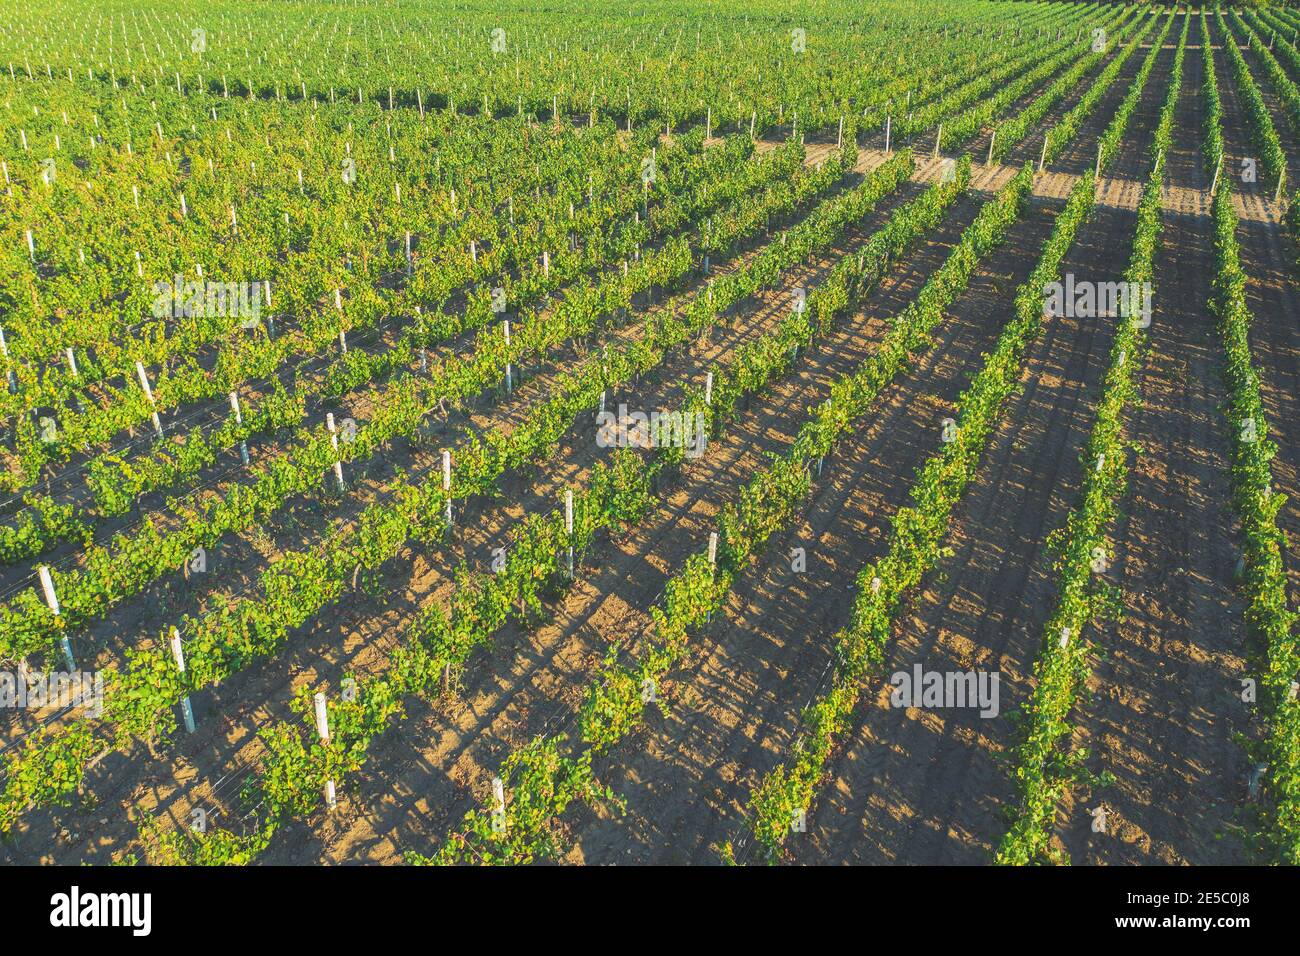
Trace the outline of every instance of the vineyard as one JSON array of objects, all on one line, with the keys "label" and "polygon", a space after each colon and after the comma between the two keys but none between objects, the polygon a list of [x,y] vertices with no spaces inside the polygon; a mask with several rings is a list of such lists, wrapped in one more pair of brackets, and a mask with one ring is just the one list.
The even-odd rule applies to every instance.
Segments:
[{"label": "vineyard", "polygon": [[502,5],[482,1],[0,0],[0,861],[10,865],[621,864],[1297,864],[1300,852],[1300,12],[1281,5],[1231,7],[984,0],[683,0]]}]

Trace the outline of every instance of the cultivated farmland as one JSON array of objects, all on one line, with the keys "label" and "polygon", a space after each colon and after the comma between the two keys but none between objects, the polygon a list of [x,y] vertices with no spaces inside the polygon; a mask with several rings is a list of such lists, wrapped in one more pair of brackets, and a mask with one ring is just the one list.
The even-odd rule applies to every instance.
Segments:
[{"label": "cultivated farmland", "polygon": [[1300,340],[1294,171],[1300,170],[1300,15],[1293,10],[974,0],[547,4],[210,0],[2,2],[0,26],[0,861],[10,864],[844,864],[1208,864],[1300,862],[1300,659],[1294,610],[1300,585]]}]

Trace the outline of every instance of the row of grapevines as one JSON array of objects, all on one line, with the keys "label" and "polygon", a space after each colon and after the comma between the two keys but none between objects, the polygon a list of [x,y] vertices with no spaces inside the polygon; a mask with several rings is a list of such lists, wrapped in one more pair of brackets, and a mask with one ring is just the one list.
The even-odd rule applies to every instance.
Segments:
[{"label": "row of grapevines", "polygon": [[[302,426],[307,417],[307,400],[339,397],[369,382],[379,381],[412,363],[429,339],[429,327],[423,316],[418,316],[412,327],[402,332],[388,350],[374,355],[355,347],[339,359],[318,382],[301,384],[291,394],[279,389],[255,410],[241,409],[241,415],[230,414],[218,428],[206,434],[198,426],[181,439],[162,441],[147,458],[129,461],[110,453],[92,459],[86,467],[86,480],[101,515],[123,514],[141,495],[170,486],[214,463],[220,453],[262,432]],[[754,164],[742,163],[752,148],[746,139],[735,139],[736,148],[711,149],[710,162],[701,164],[699,175],[715,185],[706,198],[700,194],[685,196],[655,208],[648,239],[669,231],[683,221],[715,210],[721,203],[772,179],[793,174],[800,161],[796,151],[783,149],[764,162]],[[463,328],[483,328],[490,319],[468,321],[469,310],[461,315]],[[553,270],[552,280],[575,273],[577,268],[563,268],[562,256],[559,268]],[[57,542],[59,536],[48,534],[37,543],[46,548]],[[728,176],[737,166],[742,172]],[[92,517],[83,513],[83,522]]]},{"label": "row of grapevines", "polygon": [[[565,554],[569,547],[580,557],[599,532],[635,524],[655,505],[658,478],[683,464],[681,447],[660,447],[647,466],[632,449],[618,449],[609,464],[598,463],[586,488],[573,495],[574,532],[569,535],[560,511],[529,516],[506,547],[506,563],[491,575],[461,571],[448,606],[432,605],[422,609],[380,672],[357,682],[346,700],[331,703],[331,740],[322,742],[294,723],[277,723],[262,734],[270,752],[248,803],[257,807],[260,823],[250,838],[233,842],[228,834],[172,834],[167,841],[177,858],[194,863],[211,860],[214,850],[200,845],[240,846],[240,858],[266,843],[285,818],[305,816],[319,807],[325,780],[339,781],[363,762],[369,741],[403,711],[401,697],[435,693],[441,673],[462,667],[473,649],[486,645],[510,616],[527,627],[545,595],[562,592],[569,582]],[[715,370],[711,403],[694,390],[677,411],[689,420],[698,414],[707,436],[716,437],[737,411],[738,403],[761,391],[794,363],[792,357],[826,329],[811,310],[795,311],[770,332],[740,349],[729,366]],[[825,248],[852,223],[861,220],[895,184],[877,178],[836,200],[789,233],[785,243],[772,245],[724,287],[715,289],[711,308],[716,314],[774,280],[783,270]],[[900,208],[853,259],[862,270],[855,278],[862,287],[879,280],[888,266],[938,223],[970,182],[968,160],[951,182],[936,183],[919,198]],[[311,688],[301,690],[295,708],[302,717],[311,718]]]},{"label": "row of grapevines", "polygon": [[[1016,747],[1015,783],[1020,799],[1012,825],[1001,841],[996,858],[1000,864],[1025,864],[1042,860],[1065,861],[1050,845],[1050,832],[1058,800],[1067,791],[1087,755],[1086,749],[1064,754],[1058,749],[1071,730],[1069,717],[1087,673],[1090,646],[1083,636],[1088,624],[1116,612],[1119,602],[1118,590],[1101,579],[1110,558],[1107,535],[1127,486],[1129,448],[1124,429],[1124,412],[1137,394],[1137,375],[1141,371],[1149,316],[1136,315],[1134,299],[1127,296],[1120,314],[1093,426],[1082,457],[1084,472],[1079,501],[1052,542],[1057,552],[1058,597],[1044,629],[1041,655],[1035,665],[1035,685],[1022,722],[1023,741]],[[1161,224],[1161,195],[1166,155],[1171,145],[1174,114],[1181,89],[1182,69],[1190,18],[1185,19],[1171,73],[1170,84],[1150,146],[1153,165],[1139,202],[1133,248],[1124,279],[1129,290],[1150,289]]]},{"label": "row of grapevines", "polygon": [[[796,755],[762,779],[751,795],[751,828],[759,844],[774,857],[787,836],[795,811],[808,809],[837,739],[849,726],[849,719],[860,697],[860,682],[879,666],[902,598],[942,557],[940,546],[969,473],[940,471],[948,485],[928,481],[930,469],[938,469],[942,454],[923,467],[913,499],[924,504],[920,512],[902,512],[894,519],[895,535],[888,556],[858,573],[858,590],[849,626],[835,634],[836,662],[831,675],[831,687],[810,705],[801,718],[805,731]],[[1016,308],[1026,317],[1041,312],[1041,287],[1053,278],[1080,225],[1092,207],[1094,183],[1090,174],[1074,190],[1057,222],[1060,236],[1049,241],[1038,269],[1017,295]],[[905,315],[926,330],[942,319],[944,283],[938,282],[936,292],[925,289]],[[1167,20],[1151,54],[1132,82],[1125,102],[1137,102],[1145,85],[1150,66],[1170,25]],[[1083,117],[1072,110],[1048,136],[1049,141],[1063,145],[1075,133]],[[1127,127],[1132,109],[1116,111],[1101,139],[1119,138]],[[983,212],[997,225],[1010,211],[992,204]],[[972,262],[954,257],[945,268],[964,270],[974,267]],[[1095,88],[1081,102],[1095,105],[1104,89]],[[957,490],[950,498],[930,489]],[[1114,81],[1103,72],[1097,83]],[[999,200],[1005,207],[1015,192]],[[970,437],[959,428],[959,441]]]},{"label": "row of grapevines", "polygon": [[1284,172],[1285,160],[1277,133],[1261,93],[1252,76],[1231,29],[1226,22],[1226,17],[1221,17],[1219,26],[1222,39],[1222,46],[1227,52],[1238,95],[1242,103],[1254,147],[1260,154],[1262,168],[1266,179],[1277,183]]},{"label": "row of grapevines", "polygon": [[[1041,120],[1054,105],[1074,90],[1084,76],[1092,72],[1109,54],[1111,47],[1107,45],[1100,50],[1095,50],[1081,59],[1054,82],[1051,87],[1015,116],[994,126],[993,157],[1000,160]],[[1113,42],[1124,44],[1123,50],[1112,59],[1111,66],[1122,64],[1155,24],[1155,16],[1141,18],[1122,27]],[[1131,40],[1126,38],[1129,31],[1134,34]]]},{"label": "row of grapevines", "polygon": [[[1091,113],[1100,98],[1112,84],[1122,67],[1146,34],[1145,30],[1133,39],[1117,57],[1111,61],[1076,105],[1048,133],[1044,161],[1049,164],[1075,136],[1082,123]],[[1120,113],[1127,104],[1127,115],[1131,113],[1148,75],[1172,25],[1173,17],[1172,12],[1166,19],[1152,42],[1151,48],[1139,70],[1137,78],[1131,86],[1132,105],[1126,100],[1121,102]],[[1097,168],[1108,165],[1109,158],[1103,154]],[[1117,140],[1111,142],[1110,154],[1113,155]],[[1105,143],[1099,145],[1099,149],[1104,151]]]},{"label": "row of grapevines", "polygon": [[1244,33],[1251,51],[1262,66],[1264,72],[1293,132],[1300,133],[1300,92],[1293,81],[1282,68],[1277,59],[1260,38],[1253,28],[1234,10],[1232,16],[1235,26]]},{"label": "row of grapevines", "polygon": [[13,525],[0,526],[0,564],[9,564],[41,554],[59,541],[79,540],[88,545],[92,535],[90,527],[73,505],[59,503],[44,495],[30,494],[23,497],[27,508]]},{"label": "row of grapevines", "polygon": [[1045,58],[1049,58],[1064,50],[1076,48],[1080,42],[1078,37],[1062,39],[1058,36],[1045,44],[1040,41],[1032,44],[1002,65],[989,65],[974,78],[930,101],[908,101],[908,106],[912,108],[907,115],[898,119],[896,126],[899,134],[913,136],[932,128],[939,122],[954,114],[959,114],[1003,85],[1016,80],[1042,64]]},{"label": "row of grapevines", "polygon": [[[1287,498],[1273,490],[1271,464],[1278,446],[1271,440],[1257,371],[1252,360],[1249,333],[1253,320],[1246,297],[1247,276],[1241,266],[1236,214],[1231,197],[1230,177],[1224,177],[1213,199],[1216,269],[1210,306],[1218,320],[1224,348],[1224,379],[1229,394],[1225,410],[1231,436],[1232,505],[1242,524],[1244,559],[1242,583],[1247,602],[1245,614],[1249,631],[1263,647],[1267,664],[1262,670],[1260,699],[1266,726],[1265,740],[1248,745],[1269,769],[1265,780],[1269,823],[1265,838],[1266,853],[1281,862],[1300,864],[1300,705],[1293,690],[1300,671],[1300,649],[1295,636],[1297,614],[1291,607],[1283,558],[1286,538],[1276,519]],[[1206,141],[1221,141],[1222,114],[1216,99],[1204,120]],[[1212,70],[1206,76],[1207,91],[1214,82]]]},{"label": "row of grapevines", "polygon": [[1203,67],[1203,77],[1202,94],[1205,105],[1206,123],[1202,151],[1204,165],[1208,175],[1213,178],[1219,170],[1224,157],[1224,146],[1222,130],[1222,106],[1219,92],[1207,18],[1203,15],[1200,19],[1200,33]]},{"label": "row of grapevines", "polygon": [[[1016,81],[1003,86],[994,94],[958,116],[954,121],[945,124],[939,148],[946,149],[958,145],[975,135],[1006,108],[1079,57],[1079,48],[1081,44],[1076,41],[1067,44],[1065,48]],[[1103,22],[1103,27],[1118,29],[1134,14],[1130,8],[1117,12],[1111,11]],[[1090,39],[1081,45],[1085,47],[1091,43]]]},{"label": "row of grapevines", "polygon": [[[445,493],[440,484],[399,482],[388,499],[368,506],[346,530],[305,551],[290,552],[262,574],[261,597],[239,597],[205,617],[185,622],[187,668],[183,676],[172,666],[164,639],[149,649],[129,651],[126,671],[106,670],[103,721],[84,719],[38,731],[7,759],[5,788],[0,797],[0,831],[7,831],[27,807],[66,800],[79,784],[88,753],[128,747],[136,739],[152,740],[175,729],[174,706],[187,694],[201,689],[279,651],[292,629],[302,627],[325,607],[341,598],[356,575],[372,573],[407,541],[429,539],[443,533],[443,515],[450,500],[488,492],[505,471],[545,453],[582,409],[592,409],[617,372],[624,378],[658,361],[658,351],[681,343],[712,320],[713,310],[706,298],[689,307],[679,322],[654,314],[646,321],[646,333],[620,356],[619,366],[591,359],[577,372],[556,377],[552,398],[532,410],[527,420],[506,436],[494,431],[457,451],[453,465],[453,490]],[[826,192],[856,160],[856,151],[847,139],[846,149],[803,184],[808,195]],[[905,152],[874,174],[878,180],[901,182],[911,167],[911,156]],[[63,770],[56,776],[48,772],[55,764]]]},{"label": "row of grapevines", "polygon": [[716,233],[703,235],[697,244],[678,236],[639,261],[628,272],[579,283],[562,302],[549,309],[535,309],[515,327],[508,344],[499,329],[480,331],[469,358],[443,360],[426,375],[413,372],[398,376],[350,441],[342,444],[324,424],[306,428],[286,451],[252,469],[252,483],[238,484],[180,513],[181,523],[165,533],[147,518],[133,534],[117,534],[110,546],[96,546],[85,553],[81,569],[52,573],[63,613],[56,618],[34,590],[24,591],[0,609],[0,653],[14,658],[44,650],[51,654],[59,636],[102,615],[112,603],[137,593],[167,571],[180,566],[197,547],[210,548],[219,538],[264,520],[292,496],[316,487],[336,460],[350,463],[367,459],[394,437],[413,433],[424,414],[441,401],[468,398],[501,381],[506,367],[594,329],[597,319],[629,304],[635,292],[683,283],[693,271],[697,254],[724,251],[739,236],[754,234],[770,214],[789,211],[834,182],[841,170],[836,167],[816,173],[798,172],[792,184],[776,183],[756,200],[743,196],[715,221]]}]

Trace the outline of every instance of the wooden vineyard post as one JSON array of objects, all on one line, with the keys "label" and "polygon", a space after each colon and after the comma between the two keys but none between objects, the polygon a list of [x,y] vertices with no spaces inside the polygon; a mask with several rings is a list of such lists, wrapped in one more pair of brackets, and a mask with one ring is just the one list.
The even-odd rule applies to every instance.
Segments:
[{"label": "wooden vineyard post", "polygon": [[419,337],[420,347],[419,351],[420,361],[420,370],[423,374],[428,371],[428,352],[425,342],[425,326],[421,306],[417,304],[413,307],[416,317],[416,326],[419,333]]},{"label": "wooden vineyard post", "polygon": [[[38,568],[38,575],[45,601],[56,621],[61,617],[61,608],[58,600],[49,566],[43,565]],[[69,637],[64,636],[60,642],[60,645],[65,657],[69,672],[76,670]]]},{"label": "wooden vineyard post", "polygon": [[[229,396],[230,405],[235,418],[236,426],[242,426],[242,415],[238,395],[236,391],[230,391]],[[245,467],[249,466],[249,456],[246,439],[241,439],[239,444],[241,460],[241,464]]]},{"label": "wooden vineyard post", "polygon": [[1222,156],[1220,156],[1216,164],[1215,173],[1212,182],[1210,193],[1211,201],[1215,197],[1217,190],[1217,186],[1222,169]]},{"label": "wooden vineyard post", "polygon": [[573,494],[572,489],[566,489],[565,498],[565,531],[569,542],[567,555],[568,561],[568,571],[570,579],[574,579],[574,569],[573,522]]},{"label": "wooden vineyard post", "polygon": [[940,123],[937,128],[933,154],[933,159],[937,160],[939,156],[942,133],[942,123]]},{"label": "wooden vineyard post", "polygon": [[[68,346],[65,350],[65,356],[68,366],[70,379],[75,382],[79,381],[79,369],[76,361],[74,349]],[[78,412],[85,411],[79,394],[74,393],[73,400]],[[0,330],[0,339],[3,339],[3,334]]]},{"label": "wooden vineyard post", "polygon": [[1038,172],[1042,172],[1044,168],[1046,159],[1048,144],[1048,137],[1044,135],[1043,143],[1038,166]]},{"label": "wooden vineyard post", "polygon": [[326,414],[326,421],[327,429],[330,435],[332,449],[336,452],[333,468],[336,480],[337,487],[340,493],[345,492],[345,486],[341,461],[337,455],[339,446],[336,426],[333,413]]},{"label": "wooden vineyard post", "polygon": [[452,531],[453,524],[451,486],[451,455],[449,450],[444,450],[442,455],[443,488],[446,497],[445,504],[445,521],[448,534]]},{"label": "wooden vineyard post", "polygon": [[504,792],[504,783],[501,777],[497,776],[492,780],[493,796],[492,827],[495,832],[503,832],[506,827],[506,816]]},{"label": "wooden vineyard post", "polygon": [[1286,164],[1284,163],[1279,173],[1277,187],[1275,192],[1274,201],[1275,204],[1280,202],[1285,181],[1286,171]]},{"label": "wooden vineyard post", "polygon": [[138,377],[147,400],[152,408],[151,417],[155,430],[160,439],[163,435],[163,430],[150,384],[142,362],[137,359],[136,366]]},{"label": "wooden vineyard post", "polygon": [[[262,285],[263,296],[265,305],[269,310],[271,306],[271,284],[270,280],[264,280]],[[274,339],[276,332],[274,315],[268,314],[266,323],[268,338]]]},{"label": "wooden vineyard post", "polygon": [[891,130],[892,124],[892,116],[887,116],[886,122],[884,154],[887,158],[890,153]]},{"label": "wooden vineyard post", "polygon": [[[18,390],[18,383],[16,373],[11,366],[7,372],[8,387],[11,394],[17,394]],[[0,357],[8,362],[10,357],[3,329],[3,327],[0,327]]]},{"label": "wooden vineyard post", "polygon": [[986,167],[991,167],[993,159],[994,147],[996,139],[996,128],[991,134],[986,161]]},{"label": "wooden vineyard post", "polygon": [[[513,386],[512,364],[508,360],[505,367],[505,387],[507,395],[511,393]],[[504,319],[503,324],[504,342],[508,357],[511,342],[510,329],[510,323],[508,319]]]},{"label": "wooden vineyard post", "polygon": [[[179,674],[184,675],[186,670],[181,639],[177,627],[172,627],[170,634],[170,646]],[[181,699],[180,703],[184,725],[187,732],[193,734],[196,729],[190,697],[187,693]]]},{"label": "wooden vineyard post", "polygon": [[[318,736],[322,744],[328,745],[330,739],[327,710],[325,697],[322,692],[317,692],[314,697],[315,716]],[[332,811],[337,805],[334,779],[330,779],[325,782],[324,794],[327,806]]]},{"label": "wooden vineyard post", "polygon": [[[718,532],[710,532],[708,546],[708,560],[712,576],[716,579],[716,563],[718,536]],[[711,622],[711,610],[706,613],[706,623]]]}]

